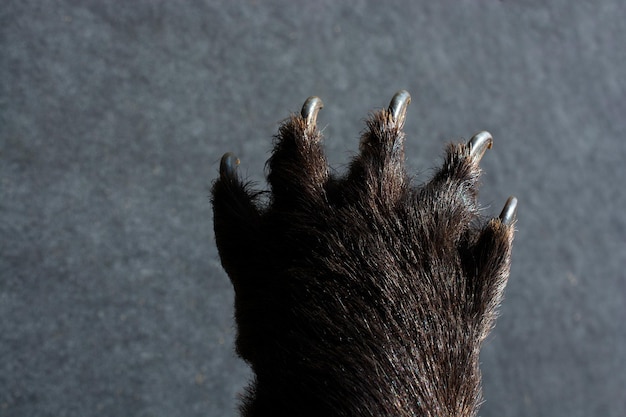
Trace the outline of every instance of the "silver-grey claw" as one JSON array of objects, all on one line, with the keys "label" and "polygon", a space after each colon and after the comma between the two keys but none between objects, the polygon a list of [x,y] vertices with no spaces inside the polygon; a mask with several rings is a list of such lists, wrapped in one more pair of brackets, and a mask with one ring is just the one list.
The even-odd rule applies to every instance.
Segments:
[{"label": "silver-grey claw", "polygon": [[514,221],[516,217],[517,207],[517,198],[511,195],[507,200],[501,213],[499,217],[502,223],[506,225],[510,224]]},{"label": "silver-grey claw", "polygon": [[470,150],[470,156],[478,162],[481,160],[486,150],[491,148],[493,143],[493,139],[491,134],[486,131],[481,131],[473,136],[468,143]]},{"label": "silver-grey claw", "polygon": [[307,99],[303,105],[301,112],[301,116],[305,121],[308,128],[311,128],[315,126],[318,113],[323,107],[323,103],[320,97],[312,96]]},{"label": "silver-grey claw", "polygon": [[391,114],[393,119],[400,128],[404,125],[407,108],[411,100],[410,94],[405,90],[401,90],[396,92],[391,101],[389,105],[389,111]]},{"label": "silver-grey claw", "polygon": [[235,170],[236,166],[241,162],[239,160],[233,153],[229,152],[222,156],[220,163],[220,175],[223,177],[231,177],[235,175]]}]

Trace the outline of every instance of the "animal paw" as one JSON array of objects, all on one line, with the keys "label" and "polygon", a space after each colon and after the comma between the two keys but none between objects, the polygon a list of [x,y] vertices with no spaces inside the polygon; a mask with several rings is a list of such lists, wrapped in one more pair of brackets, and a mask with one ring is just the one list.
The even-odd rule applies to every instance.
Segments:
[{"label": "animal paw", "polygon": [[360,149],[343,178],[331,175],[322,146],[322,135],[315,123],[323,103],[315,96],[305,102],[300,114],[291,115],[280,127],[268,165],[269,200],[261,202],[262,192],[253,189],[237,172],[239,160],[229,152],[221,159],[220,174],[213,187],[214,228],[221,261],[235,288],[235,312],[238,329],[237,352],[251,365],[256,377],[242,408],[245,415],[339,415],[474,416],[481,401],[478,357],[480,346],[493,325],[509,272],[517,199],[509,197],[499,217],[485,219],[480,215],[477,194],[481,158],[494,142],[488,131],[477,133],[466,143],[448,145],[444,161],[430,181],[422,185],[413,185],[405,169],[403,126],[411,96],[404,90],[394,96],[388,108],[373,113],[360,142]]}]

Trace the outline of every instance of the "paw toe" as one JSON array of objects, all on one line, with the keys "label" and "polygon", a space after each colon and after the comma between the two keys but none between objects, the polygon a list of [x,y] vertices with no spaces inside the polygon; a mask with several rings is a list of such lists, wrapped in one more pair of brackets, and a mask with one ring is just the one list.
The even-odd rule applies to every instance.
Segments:
[{"label": "paw toe", "polygon": [[318,114],[323,105],[322,100],[314,96],[308,98],[303,105],[300,115],[293,115],[280,126],[274,147],[272,155],[267,164],[269,170],[267,178],[272,188],[274,203],[286,207],[290,207],[301,204],[304,200],[323,200],[326,184],[329,178],[328,168],[321,142],[323,137],[316,124]]}]

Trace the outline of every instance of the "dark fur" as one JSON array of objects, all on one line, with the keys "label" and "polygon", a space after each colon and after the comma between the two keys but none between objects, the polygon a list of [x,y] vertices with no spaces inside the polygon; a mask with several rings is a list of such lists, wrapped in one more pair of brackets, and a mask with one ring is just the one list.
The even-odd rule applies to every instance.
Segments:
[{"label": "dark fur", "polygon": [[485,220],[479,217],[476,196],[480,168],[465,144],[449,145],[444,163],[430,182],[420,187],[412,186],[404,168],[404,135],[387,109],[373,114],[360,143],[360,151],[345,178],[331,177],[321,146],[321,133],[296,114],[281,125],[272,156],[268,162],[271,199],[264,207],[259,200],[260,195],[235,175],[222,175],[213,186],[214,226],[221,262],[234,284],[236,320],[238,326],[237,353],[250,364],[256,377],[242,405],[243,416],[474,416],[481,401],[479,346],[491,330],[508,276],[513,227],[497,219]]}]

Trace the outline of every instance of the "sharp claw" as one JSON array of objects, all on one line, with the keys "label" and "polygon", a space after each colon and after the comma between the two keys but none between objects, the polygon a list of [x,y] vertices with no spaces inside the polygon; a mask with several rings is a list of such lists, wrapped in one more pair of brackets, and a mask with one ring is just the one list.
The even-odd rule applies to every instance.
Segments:
[{"label": "sharp claw", "polygon": [[468,143],[470,150],[470,156],[476,160],[478,163],[482,158],[487,149],[491,149],[493,141],[492,135],[486,131],[481,131],[473,136]]},{"label": "sharp claw", "polygon": [[315,126],[318,113],[323,107],[323,103],[320,97],[312,96],[307,99],[303,105],[301,112],[301,116],[305,121],[308,128],[311,128]]},{"label": "sharp claw", "polygon": [[512,223],[516,218],[517,206],[517,198],[511,195],[507,200],[501,213],[499,217],[502,223],[503,224],[508,225]]},{"label": "sharp claw", "polygon": [[404,124],[407,108],[411,100],[410,94],[405,90],[399,90],[393,97],[389,105],[389,111],[391,114],[393,119],[399,127],[402,127]]},{"label": "sharp claw", "polygon": [[239,160],[233,153],[229,152],[222,156],[220,163],[220,175],[223,177],[231,177],[235,175],[235,170],[236,166],[241,162]]}]

